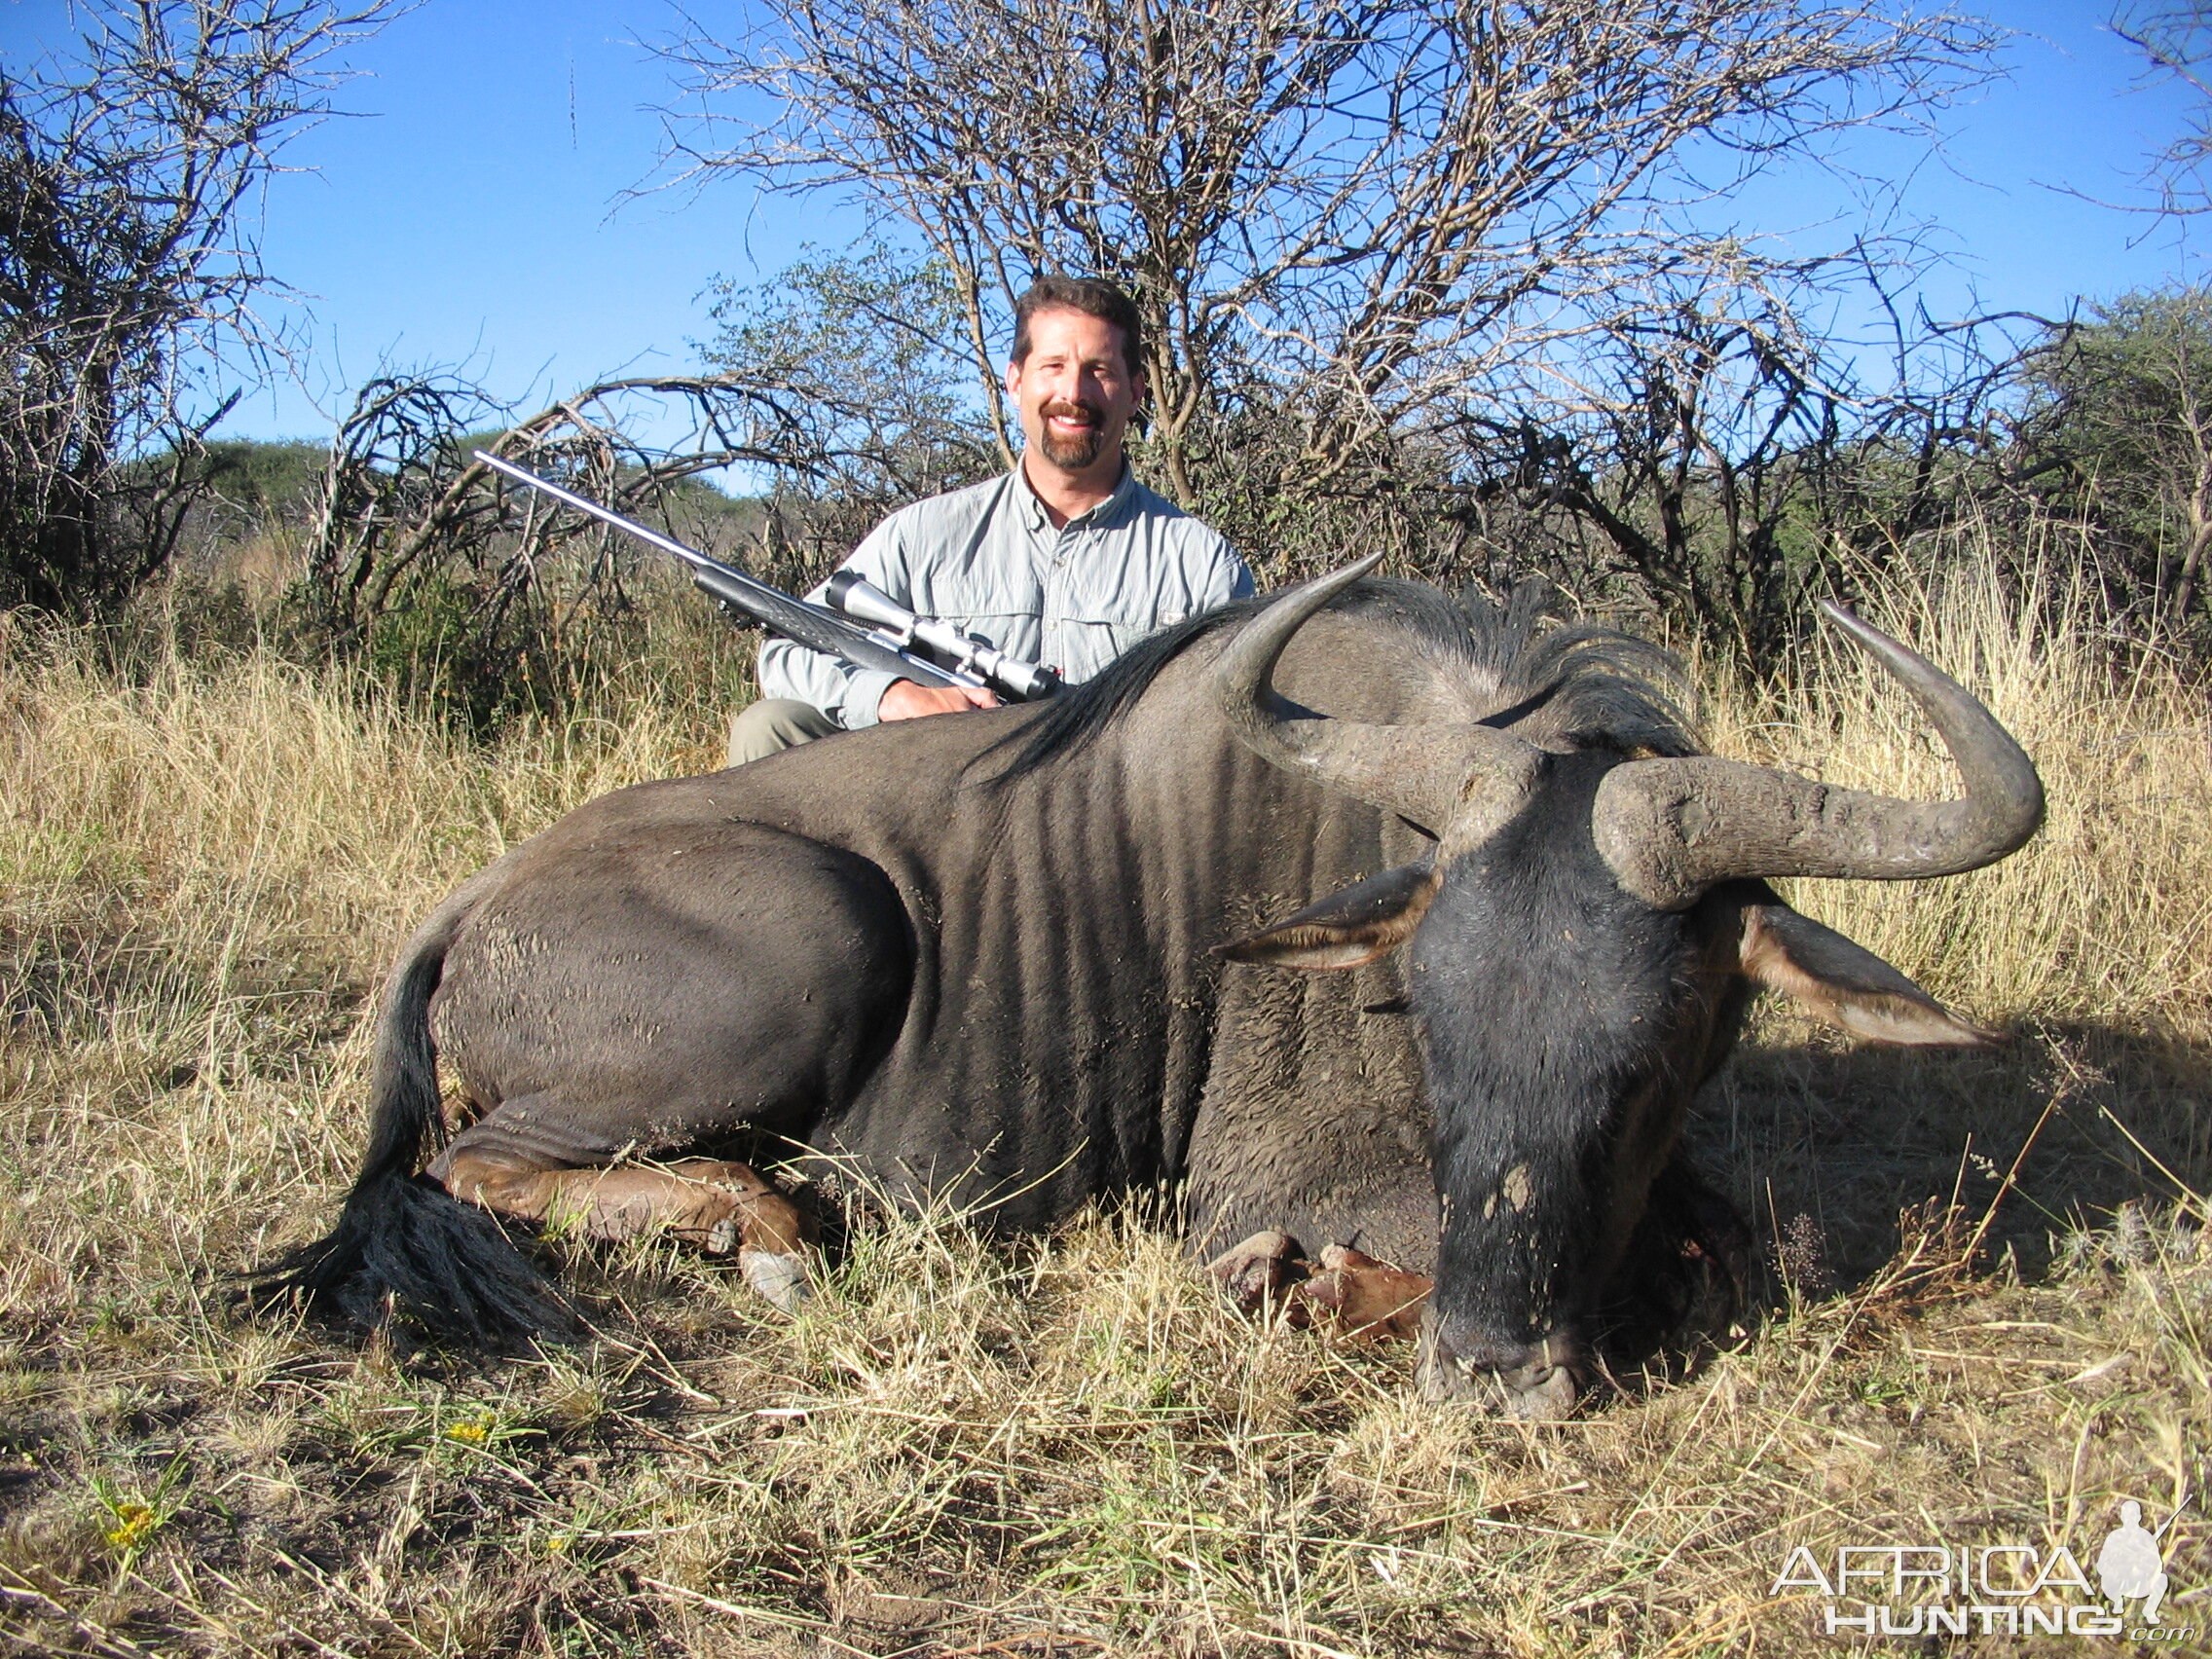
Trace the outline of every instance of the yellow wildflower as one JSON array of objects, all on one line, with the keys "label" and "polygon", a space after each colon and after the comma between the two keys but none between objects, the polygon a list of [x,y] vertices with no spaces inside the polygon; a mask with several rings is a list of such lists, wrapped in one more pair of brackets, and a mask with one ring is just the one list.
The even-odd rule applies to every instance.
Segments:
[{"label": "yellow wildflower", "polygon": [[108,1545],[118,1550],[129,1550],[140,1543],[156,1527],[156,1516],[149,1506],[134,1501],[111,1505],[117,1525],[103,1532]]}]

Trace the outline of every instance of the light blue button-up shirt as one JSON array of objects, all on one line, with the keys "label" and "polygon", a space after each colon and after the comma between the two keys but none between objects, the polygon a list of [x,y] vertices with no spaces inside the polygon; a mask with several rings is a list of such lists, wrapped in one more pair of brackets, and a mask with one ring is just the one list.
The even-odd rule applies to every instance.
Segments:
[{"label": "light blue button-up shirt", "polygon": [[[1090,678],[1144,635],[1253,592],[1251,571],[1223,537],[1138,481],[1128,468],[1109,498],[1056,530],[1018,466],[999,479],[918,502],[893,513],[863,541],[844,565],[919,614],[941,618],[983,636],[1008,654],[1052,667],[1071,684]],[[878,704],[896,676],[853,667],[787,641],[770,639],[759,650],[757,671],[762,696],[793,698],[823,709],[850,729],[876,723]],[[821,603],[827,583],[807,596]]]}]

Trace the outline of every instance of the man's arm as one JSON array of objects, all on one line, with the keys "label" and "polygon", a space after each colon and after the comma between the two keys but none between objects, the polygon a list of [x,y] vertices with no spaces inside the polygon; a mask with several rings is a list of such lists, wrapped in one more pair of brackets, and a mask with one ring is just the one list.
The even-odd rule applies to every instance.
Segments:
[{"label": "man's arm", "polygon": [[1199,609],[1209,610],[1232,602],[1251,597],[1255,591],[1255,581],[1252,571],[1239,553],[1223,538],[1218,538],[1218,554],[1211,586]]},{"label": "man's arm", "polygon": [[[792,698],[823,710],[848,730],[877,723],[884,694],[895,682],[921,690],[884,671],[856,669],[832,657],[776,637],[763,641],[756,660],[756,676],[762,697]],[[871,583],[903,604],[910,604],[910,585],[904,547],[894,515],[869,534],[839,569],[856,571]],[[825,603],[827,581],[804,596],[815,604]]]}]

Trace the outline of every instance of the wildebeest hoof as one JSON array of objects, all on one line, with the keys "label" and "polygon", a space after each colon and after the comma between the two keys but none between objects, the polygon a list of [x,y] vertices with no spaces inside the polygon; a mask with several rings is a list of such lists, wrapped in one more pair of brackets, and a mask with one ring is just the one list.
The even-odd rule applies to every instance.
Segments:
[{"label": "wildebeest hoof", "polygon": [[1432,1282],[1429,1276],[1408,1272],[1354,1249],[1334,1244],[1324,1247],[1319,1260],[1320,1271],[1294,1289],[1293,1297],[1326,1312],[1329,1322],[1357,1338],[1412,1337],[1418,1332]]},{"label": "wildebeest hoof", "polygon": [[1245,1312],[1281,1302],[1285,1289],[1303,1270],[1299,1243],[1287,1234],[1271,1230],[1255,1234],[1208,1263],[1207,1271]]},{"label": "wildebeest hoof", "polygon": [[804,1256],[760,1250],[740,1250],[739,1256],[740,1271],[747,1283],[756,1292],[786,1313],[796,1313],[812,1295]]}]

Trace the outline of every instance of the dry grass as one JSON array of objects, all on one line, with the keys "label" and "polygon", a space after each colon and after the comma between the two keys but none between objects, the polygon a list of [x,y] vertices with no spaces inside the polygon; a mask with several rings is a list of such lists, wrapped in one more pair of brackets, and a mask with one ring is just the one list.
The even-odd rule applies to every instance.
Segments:
[{"label": "dry grass", "polygon": [[[730,1274],[656,1245],[571,1266],[603,1311],[604,1341],[520,1364],[350,1345],[227,1309],[221,1275],[326,1215],[360,1133],[362,997],[408,926],[457,878],[571,806],[621,782],[711,765],[717,734],[645,703],[630,717],[466,747],[334,673],[306,675],[260,655],[163,666],[127,685],[63,638],[15,643],[0,665],[0,1640],[32,1651],[389,1654],[1154,1653],[1792,1654],[1821,1647],[1806,1603],[1766,1593],[1791,1544],[2065,1541],[2087,1560],[2121,1497],[2199,1503],[2212,1394],[2212,1236],[2201,1230],[2212,1082],[2212,716],[2170,676],[2100,677],[2084,631],[2027,637],[1985,593],[1958,592],[1894,618],[1979,685],[2040,758],[2055,803],[2047,834],[2001,868],[1949,884],[1810,889],[1799,902],[2022,1039],[2005,1055],[1899,1057],[1845,1049],[1773,1013],[1703,1107],[1695,1134],[1775,1239],[1772,1308],[1745,1343],[1695,1376],[1553,1428],[1500,1424],[1413,1400],[1406,1352],[1338,1348],[1230,1314],[1156,1232],[1098,1219],[1024,1248],[987,1249],[953,1216],[864,1234],[805,1318],[771,1318]],[[1725,699],[1714,722],[1722,752],[1809,764],[1841,781],[1943,785],[1927,737],[1854,662],[1820,657],[1787,709]],[[2167,1536],[2173,1624],[2212,1625],[2212,1530],[2193,1511]],[[1974,1651],[2061,1650],[1999,1637]]]}]

